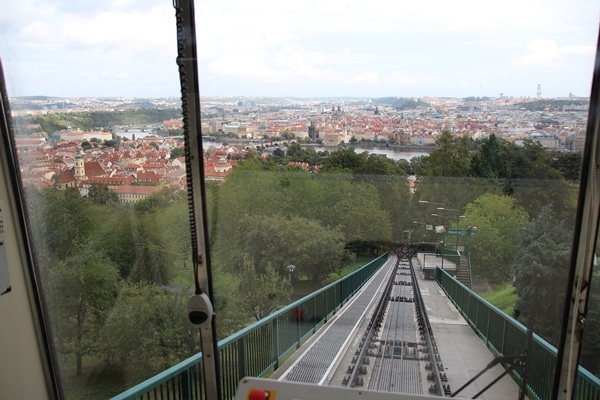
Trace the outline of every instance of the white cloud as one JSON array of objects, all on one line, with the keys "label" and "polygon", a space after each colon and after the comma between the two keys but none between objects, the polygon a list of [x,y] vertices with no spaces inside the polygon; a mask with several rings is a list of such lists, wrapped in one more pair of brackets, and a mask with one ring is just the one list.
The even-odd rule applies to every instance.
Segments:
[{"label": "white cloud", "polygon": [[[278,0],[227,0],[196,2],[199,68],[203,82],[208,82],[214,90],[244,90],[248,95],[275,88],[280,92],[300,88],[329,92],[343,90],[419,88],[431,95],[436,90],[467,90],[493,80],[496,86],[504,88],[522,80],[524,74],[540,68],[563,68],[570,72],[575,63],[589,63],[594,53],[600,7],[596,0],[505,0],[501,2],[422,0],[418,2],[379,0],[311,0],[290,2]],[[170,0],[117,0],[95,1],[73,0],[21,0],[11,3],[0,13],[0,53],[20,80],[34,82],[51,90],[49,79],[54,80],[55,87],[73,86],[73,79],[82,74],[101,82],[107,91],[144,91],[155,83],[165,82],[165,91],[177,91],[175,13]],[[589,81],[589,77],[577,69],[578,74],[569,74],[571,80]],[[85,77],[75,85],[86,89]]]},{"label": "white cloud", "polygon": [[375,72],[370,72],[354,77],[352,80],[353,82],[358,83],[365,83],[371,85],[378,85],[379,83],[378,74]]},{"label": "white cloud", "polygon": [[435,75],[429,74],[418,74],[414,72],[410,71],[395,71],[386,76],[385,82],[386,84],[404,86],[412,86],[419,85],[432,82],[439,78]]},{"label": "white cloud", "polygon": [[559,46],[554,40],[546,39],[538,39],[531,42],[527,45],[526,53],[518,57],[511,60],[504,65],[502,69],[511,70],[527,67],[548,68],[558,68],[563,67],[569,58],[575,57],[579,58],[588,56],[594,54],[594,46],[589,45],[571,45]]}]

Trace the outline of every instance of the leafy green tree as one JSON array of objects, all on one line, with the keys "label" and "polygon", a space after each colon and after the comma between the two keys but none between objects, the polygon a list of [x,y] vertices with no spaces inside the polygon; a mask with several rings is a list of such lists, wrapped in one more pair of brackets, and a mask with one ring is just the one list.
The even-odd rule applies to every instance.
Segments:
[{"label": "leafy green tree", "polygon": [[103,209],[96,212],[99,217],[103,217],[104,223],[101,229],[97,229],[95,237],[95,245],[99,248],[103,249],[104,252],[118,268],[120,275],[123,279],[127,280],[136,261],[136,243],[134,235],[136,230],[135,225],[135,215],[130,205],[116,205],[112,207],[106,205]]},{"label": "leafy green tree", "polygon": [[285,157],[285,151],[279,148],[278,148],[274,150],[272,154],[272,158],[277,161],[282,161]]},{"label": "leafy green tree", "polygon": [[139,218],[135,221],[134,230],[134,238],[135,246],[134,250],[136,255],[129,278],[131,282],[147,282],[155,284],[165,284],[169,283],[173,276],[177,254],[176,245],[173,238],[168,236],[165,232],[163,222],[165,221],[156,213],[143,215],[143,218]]},{"label": "leafy green tree", "polygon": [[444,130],[436,140],[436,145],[440,148],[430,153],[429,156],[422,156],[419,160],[415,160],[414,170],[418,175],[431,176],[444,176],[448,177],[452,176],[456,177],[469,176],[471,169],[471,159],[469,139],[465,136],[454,138],[449,130]]},{"label": "leafy green tree", "polygon": [[119,201],[118,196],[114,191],[110,190],[107,184],[102,184],[92,183],[88,191],[88,197],[94,204],[105,205],[108,203],[113,202],[115,203]]},{"label": "leafy green tree", "polygon": [[[396,242],[401,242],[404,230],[412,228],[412,218],[410,205],[411,195],[405,176],[401,175],[395,175],[391,176],[368,176],[371,180],[371,184],[376,188],[379,196],[380,204],[378,213],[382,219],[380,222],[372,221],[372,223],[381,223],[385,226],[388,220],[391,227],[391,239]],[[378,235],[375,238],[380,240],[384,238]],[[385,218],[385,214],[380,213],[387,213],[387,218]]]},{"label": "leafy green tree", "polygon": [[473,273],[478,277],[488,279],[492,282],[502,282],[511,278],[511,267],[519,247],[519,230],[527,223],[528,215],[521,207],[515,205],[515,201],[512,197],[489,194],[485,194],[466,207],[465,218],[461,225],[477,227],[476,235],[471,238],[471,245],[473,268]]},{"label": "leafy green tree", "polygon": [[185,149],[181,147],[175,147],[177,148],[173,148],[170,152],[170,159],[172,159],[172,160],[177,158],[184,157],[185,155]]},{"label": "leafy green tree", "polygon": [[244,266],[244,262],[248,259],[252,260],[257,272],[261,274],[265,273],[268,265],[272,265],[275,271],[282,276],[287,276],[288,272],[285,266],[293,264],[298,267],[297,274],[308,276],[313,282],[318,282],[327,277],[333,272],[337,272],[349,256],[344,249],[345,238],[343,234],[335,229],[325,228],[317,222],[299,217],[286,218],[279,216],[268,217],[263,215],[259,215],[251,217],[245,217],[237,223],[237,248],[231,249],[230,254],[235,258],[231,260],[231,265],[235,265],[240,271]]},{"label": "leafy green tree", "polygon": [[352,147],[347,147],[332,152],[328,157],[323,160],[323,165],[322,172],[349,173],[356,173],[363,170],[368,155],[367,151],[358,155]]},{"label": "leafy green tree", "polygon": [[95,230],[98,222],[93,213],[91,203],[82,197],[77,189],[71,188],[61,191],[49,187],[42,192],[43,202],[42,228],[43,232],[42,237],[46,243],[46,247],[53,259],[65,259],[77,253],[82,245],[86,244]]},{"label": "leafy green tree", "polygon": [[105,320],[117,297],[120,280],[118,270],[101,251],[84,250],[60,261],[48,271],[49,282],[47,298],[57,351],[64,354],[74,354],[76,362],[76,375],[81,376],[83,372],[83,356],[102,351],[102,344],[99,340],[99,332]]},{"label": "leafy green tree", "polygon": [[189,296],[185,291],[171,292],[161,287],[146,283],[126,284],[121,293],[118,300],[106,321],[102,334],[106,349],[103,355],[106,361],[111,364],[126,365],[132,363],[145,366],[144,373],[148,377],[177,363],[199,351],[200,347],[199,330],[190,324],[186,316]]},{"label": "leafy green tree", "polygon": [[510,169],[510,178],[539,179],[560,179],[560,174],[557,170],[553,168],[551,154],[537,141],[525,140],[522,147],[518,147],[518,151],[511,152]]},{"label": "leafy green tree", "polygon": [[237,332],[252,322],[250,315],[241,305],[248,300],[240,294],[239,288],[240,280],[239,274],[226,273],[222,269],[216,268],[213,277],[214,306],[217,317],[217,330],[219,339],[223,339]]},{"label": "leafy green tree", "polygon": [[403,171],[400,173],[404,174],[409,175],[414,175],[414,170],[409,160],[401,159],[396,161],[398,167]]},{"label": "leafy green tree", "polygon": [[244,301],[240,302],[240,304],[246,313],[251,316],[257,321],[267,316],[289,302],[291,298],[291,282],[287,278],[276,272],[269,262],[262,273],[257,273],[255,268],[251,260],[245,259],[243,263],[242,272],[239,279],[238,293]]},{"label": "leafy green tree", "polygon": [[[328,175],[320,174],[318,179],[319,201],[314,203],[316,206],[313,214],[322,225],[334,227],[344,234],[347,242],[364,241],[373,241],[385,242],[392,239],[392,224],[389,211],[382,208],[382,203],[376,186],[373,182],[369,182],[370,177],[373,181],[380,176],[358,176],[355,181],[349,181],[350,176],[339,174]],[[394,207],[386,198],[386,205]],[[382,191],[386,184],[381,184]]]},{"label": "leafy green tree", "polygon": [[480,145],[478,150],[472,158],[472,169],[475,176],[486,178],[510,178],[511,174],[511,167],[509,164],[510,153],[516,151],[513,143],[497,138],[493,133],[486,142]]},{"label": "leafy green tree", "polygon": [[182,190],[177,190],[166,188],[154,193],[146,198],[135,203],[134,208],[135,211],[141,214],[148,214],[161,212],[167,208],[172,203],[180,201],[185,201],[188,195]]},{"label": "leafy green tree", "polygon": [[397,163],[386,157],[381,157],[370,153],[361,169],[354,172],[366,175],[403,175],[405,171],[399,167]]},{"label": "leafy green tree", "polygon": [[293,132],[287,129],[281,134],[282,139],[287,140],[295,139],[294,138],[295,136]]},{"label": "leafy green tree", "polygon": [[544,207],[536,219],[528,223],[523,229],[520,236],[521,243],[513,265],[514,285],[519,298],[514,306],[518,313],[518,320],[538,333],[551,343],[557,345],[563,313],[565,291],[570,259],[573,228],[565,219],[559,220],[550,207]]},{"label": "leafy green tree", "polygon": [[579,152],[556,152],[553,156],[552,162],[552,166],[556,169],[561,172],[565,179],[572,182],[578,182],[580,178],[582,161],[582,154]]}]

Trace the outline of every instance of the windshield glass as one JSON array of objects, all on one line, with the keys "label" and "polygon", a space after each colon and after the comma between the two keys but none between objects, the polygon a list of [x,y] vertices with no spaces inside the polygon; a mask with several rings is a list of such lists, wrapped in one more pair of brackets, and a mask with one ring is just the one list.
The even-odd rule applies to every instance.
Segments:
[{"label": "windshield glass", "polygon": [[[225,338],[353,272],[404,242],[426,257],[440,257],[441,267],[516,324],[534,331],[545,347],[556,350],[562,325],[600,11],[596,1],[413,2],[365,1],[283,2],[251,1],[197,3],[197,34],[206,212],[218,339]],[[170,1],[93,2],[29,0],[10,4],[1,24],[0,42],[37,273],[52,330],[51,340],[66,398],[108,398],[200,352],[200,334],[185,318],[194,280],[180,86],[174,10]],[[592,377],[600,373],[597,284],[592,284],[590,309],[580,364]]]}]

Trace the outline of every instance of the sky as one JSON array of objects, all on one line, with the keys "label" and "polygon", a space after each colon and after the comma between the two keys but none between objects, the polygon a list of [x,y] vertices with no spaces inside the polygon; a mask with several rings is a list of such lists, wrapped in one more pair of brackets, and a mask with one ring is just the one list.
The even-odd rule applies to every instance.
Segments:
[{"label": "sky", "polygon": [[[345,97],[447,97],[492,96],[535,97],[538,83],[545,98],[589,95],[600,21],[600,2],[596,0],[412,0],[200,0],[195,2],[200,96]],[[171,0],[0,0],[0,53],[10,97],[40,95],[63,97],[180,97],[174,8]]]}]

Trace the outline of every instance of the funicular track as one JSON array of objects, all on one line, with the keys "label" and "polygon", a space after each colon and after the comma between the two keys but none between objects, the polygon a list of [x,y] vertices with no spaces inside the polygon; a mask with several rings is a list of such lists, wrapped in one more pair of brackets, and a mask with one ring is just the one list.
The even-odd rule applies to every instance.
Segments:
[{"label": "funicular track", "polygon": [[418,279],[411,260],[413,253],[411,246],[399,246],[394,252],[396,259],[393,269],[360,342],[358,347],[354,350],[354,356],[342,383],[350,387],[365,387],[370,390],[416,394],[422,394],[426,391],[430,394],[437,394],[441,396],[449,396],[451,392],[435,342],[418,285]]},{"label": "funicular track", "polygon": [[417,273],[413,267],[411,259],[415,253],[411,246],[403,245],[390,252],[388,261],[328,326],[323,328],[314,340],[289,368],[278,375],[280,380],[327,385],[338,385],[380,391],[413,394],[427,394],[450,396],[451,392],[435,342],[418,285]]}]

